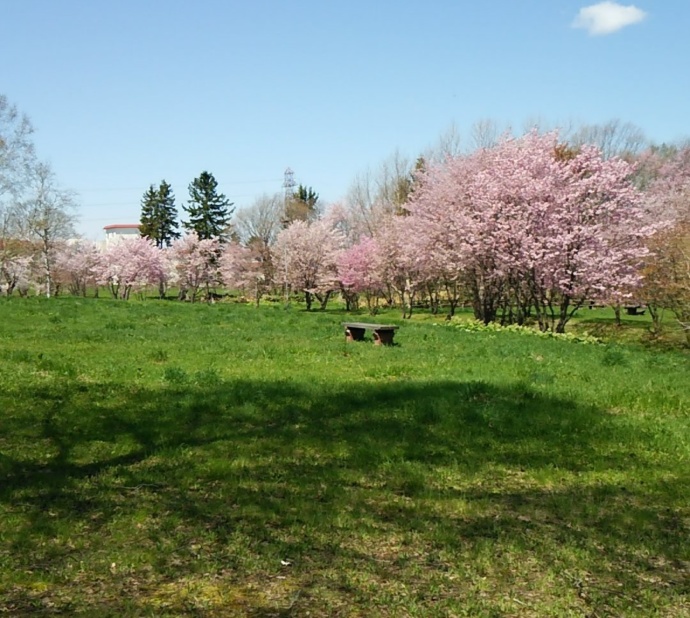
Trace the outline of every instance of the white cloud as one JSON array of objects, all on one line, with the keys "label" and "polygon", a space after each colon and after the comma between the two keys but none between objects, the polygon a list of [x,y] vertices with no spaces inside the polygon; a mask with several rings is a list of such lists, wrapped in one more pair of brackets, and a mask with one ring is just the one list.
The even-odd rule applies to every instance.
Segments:
[{"label": "white cloud", "polygon": [[603,35],[610,34],[630,25],[641,22],[647,15],[644,11],[632,5],[626,6],[610,1],[605,1],[581,9],[572,25],[576,28],[584,28],[592,35]]}]

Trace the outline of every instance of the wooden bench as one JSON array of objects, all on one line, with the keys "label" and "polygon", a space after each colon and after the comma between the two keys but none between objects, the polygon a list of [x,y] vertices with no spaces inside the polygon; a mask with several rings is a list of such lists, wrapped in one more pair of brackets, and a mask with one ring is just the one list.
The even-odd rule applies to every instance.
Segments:
[{"label": "wooden bench", "polygon": [[399,327],[395,325],[389,325],[355,322],[341,323],[345,329],[346,341],[360,341],[364,340],[365,330],[372,330],[374,342],[377,345],[392,345],[395,332]]},{"label": "wooden bench", "polygon": [[628,306],[625,306],[627,316],[628,315],[644,315],[646,310],[645,306],[639,305],[632,305]]}]

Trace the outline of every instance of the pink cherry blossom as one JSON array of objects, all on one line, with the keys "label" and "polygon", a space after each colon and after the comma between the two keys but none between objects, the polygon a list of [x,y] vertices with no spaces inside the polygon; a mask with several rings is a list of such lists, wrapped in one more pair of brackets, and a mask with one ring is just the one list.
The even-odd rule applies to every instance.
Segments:
[{"label": "pink cherry blossom", "polygon": [[277,279],[292,290],[304,293],[307,309],[311,309],[314,296],[321,302],[321,308],[325,308],[328,299],[337,288],[337,260],[344,243],[343,234],[334,226],[334,222],[328,218],[312,222],[295,221],[279,233],[273,249],[275,261]]},{"label": "pink cherry blossom", "polygon": [[180,286],[180,298],[188,298],[194,303],[201,288],[205,288],[208,296],[209,290],[220,282],[220,275],[218,271],[218,258],[220,254],[220,243],[217,238],[213,238],[200,240],[196,233],[192,232],[174,241],[168,251],[168,256],[175,283]]},{"label": "pink cherry blossom", "polygon": [[164,266],[161,252],[151,240],[141,237],[122,240],[107,247],[103,253],[100,261],[94,268],[97,283],[108,287],[115,298],[128,300],[132,291],[143,291],[148,285],[157,285],[164,276]]},{"label": "pink cherry blossom", "polygon": [[630,182],[634,167],[618,158],[604,160],[599,150],[589,145],[572,152],[559,145],[557,135],[530,133],[518,139],[506,138],[494,147],[481,150],[467,156],[453,157],[423,172],[408,207],[411,216],[406,218],[420,270],[448,281],[462,281],[469,291],[476,316],[486,322],[512,315],[519,320],[535,313],[541,327],[562,331],[573,313],[587,299],[634,288],[640,282],[640,267],[647,252],[644,241],[656,231],[646,218],[641,194]]}]

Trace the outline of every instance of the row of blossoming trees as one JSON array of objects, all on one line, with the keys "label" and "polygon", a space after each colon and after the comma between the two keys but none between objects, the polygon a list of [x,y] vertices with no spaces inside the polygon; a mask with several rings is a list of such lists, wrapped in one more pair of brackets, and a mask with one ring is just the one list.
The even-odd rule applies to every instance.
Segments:
[{"label": "row of blossoming trees", "polygon": [[382,221],[373,234],[350,246],[338,259],[340,279],[346,288],[374,303],[384,289],[394,293],[407,312],[421,295],[433,306],[445,301],[452,312],[459,303],[471,302],[476,317],[486,323],[496,320],[520,323],[534,319],[542,329],[562,332],[575,311],[587,302],[611,303],[619,312],[621,304],[646,303],[658,328],[664,309],[671,310],[690,334],[690,149],[651,150],[632,163],[618,158],[605,159],[597,148],[585,145],[575,149],[559,143],[555,134],[529,134],[519,139],[505,139],[493,148],[481,149],[467,156],[451,157],[416,174],[404,215]]},{"label": "row of blossoming trees", "polygon": [[645,241],[656,231],[647,219],[642,198],[631,182],[632,167],[618,158],[605,161],[597,149],[586,145],[576,151],[558,144],[554,135],[529,134],[520,139],[504,140],[495,147],[479,150],[468,156],[454,157],[419,174],[406,208],[408,216],[395,218],[371,238],[351,247],[347,253],[351,283],[366,294],[373,294],[381,279],[364,283],[357,260],[366,254],[372,264],[387,255],[388,269],[377,269],[398,294],[404,307],[411,307],[423,289],[434,304],[444,297],[452,312],[458,303],[470,300],[476,317],[486,323],[496,320],[522,322],[531,317],[537,320],[541,328],[562,331],[575,310],[589,299],[622,296],[630,292],[638,282],[638,273],[648,252]]},{"label": "row of blossoming trees", "polygon": [[205,240],[189,235],[175,241],[169,249],[158,249],[146,239],[118,243],[101,252],[85,242],[65,248],[56,259],[61,278],[73,293],[84,293],[88,285],[106,286],[116,298],[128,299],[131,293],[152,286],[176,285],[185,299],[207,296],[219,286],[240,290],[257,300],[270,290],[303,294],[309,310],[316,300],[323,308],[334,293],[341,293],[349,308],[365,302],[372,311],[382,302],[399,305],[407,317],[416,303],[425,302],[435,310],[443,304],[452,315],[458,305],[468,303],[481,321],[536,322],[541,329],[562,332],[574,312],[586,302],[596,301],[615,305],[646,302],[656,320],[664,309],[671,309],[682,323],[690,322],[690,234],[690,157],[687,150],[648,153],[632,163],[618,158],[605,159],[595,146],[572,147],[559,143],[557,135],[532,132],[520,138],[505,138],[495,146],[419,168],[412,179],[408,199],[396,214],[382,214],[367,233],[359,233],[351,211],[338,205],[314,222],[296,221],[280,232],[270,248],[251,240],[244,245]]}]

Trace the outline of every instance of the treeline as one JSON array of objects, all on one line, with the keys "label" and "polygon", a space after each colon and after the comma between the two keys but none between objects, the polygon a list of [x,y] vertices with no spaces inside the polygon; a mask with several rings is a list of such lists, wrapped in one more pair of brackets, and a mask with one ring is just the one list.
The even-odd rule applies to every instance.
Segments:
[{"label": "treeline", "polygon": [[[224,194],[218,192],[218,184],[213,174],[205,171],[189,185],[189,201],[181,206],[189,219],[181,224],[186,232],[195,234],[201,240],[218,239],[221,243],[231,239],[238,240],[241,232],[252,234],[251,225],[270,225],[276,230],[285,227],[294,221],[312,221],[319,216],[318,194],[312,188],[301,184],[284,196],[276,195],[272,198],[261,198],[257,203],[261,209],[260,217],[266,220],[249,222],[247,216],[240,216],[236,223],[232,222],[233,205]],[[173,241],[181,237],[173,187],[163,179],[157,188],[153,183],[143,196],[141,204],[140,231],[142,236],[153,240],[158,248],[170,247]],[[259,237],[262,231],[257,229]]]},{"label": "treeline", "polygon": [[[614,122],[569,132],[532,129],[516,137],[488,122],[476,125],[468,148],[462,148],[456,134],[447,134],[437,148],[409,162],[397,155],[376,171],[358,176],[343,201],[321,210],[316,192],[301,185],[290,195],[261,196],[250,207],[234,212],[207,171],[189,185],[190,199],[183,208],[189,217],[179,230],[172,189],[165,181],[151,186],[142,199],[141,238],[112,245],[101,251],[86,243],[46,247],[52,269],[49,279],[76,294],[101,286],[122,300],[155,285],[163,295],[173,285],[184,299],[212,298],[225,288],[238,289],[258,303],[265,294],[303,297],[307,307],[325,307],[335,293],[342,297],[350,310],[365,305],[374,313],[381,304],[398,306],[406,318],[419,303],[452,315],[459,305],[471,305],[477,318],[485,322],[533,323],[543,330],[562,332],[575,311],[587,303],[606,303],[617,309],[634,303],[648,306],[655,328],[660,330],[664,312],[671,312],[690,336],[690,149],[686,146],[652,146],[634,126]],[[4,248],[2,263],[5,293],[26,290],[33,284],[29,256]]]}]

